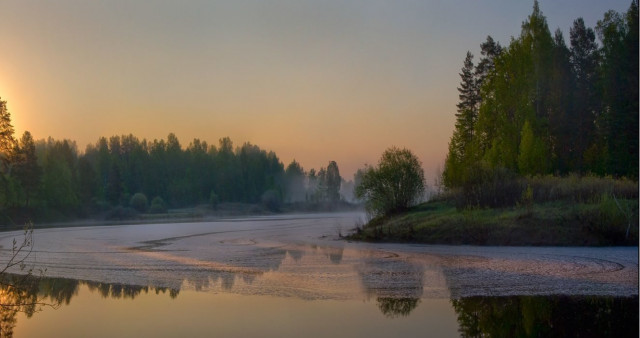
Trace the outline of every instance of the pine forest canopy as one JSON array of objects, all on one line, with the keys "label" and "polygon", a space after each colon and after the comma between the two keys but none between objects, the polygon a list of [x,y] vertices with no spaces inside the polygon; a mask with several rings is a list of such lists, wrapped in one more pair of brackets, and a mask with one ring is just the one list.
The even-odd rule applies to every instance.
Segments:
[{"label": "pine forest canopy", "polygon": [[491,169],[501,168],[523,175],[590,173],[638,179],[638,2],[633,0],[626,14],[608,11],[594,29],[586,27],[581,17],[574,21],[569,33],[569,47],[560,29],[551,34],[537,0],[534,5],[532,14],[523,22],[520,36],[511,40],[508,46],[503,47],[489,36],[481,46],[481,59],[474,65],[472,54],[468,52],[463,63],[457,108],[455,129],[451,138],[443,175],[444,185],[450,188],[461,186],[471,181],[478,168]]}]

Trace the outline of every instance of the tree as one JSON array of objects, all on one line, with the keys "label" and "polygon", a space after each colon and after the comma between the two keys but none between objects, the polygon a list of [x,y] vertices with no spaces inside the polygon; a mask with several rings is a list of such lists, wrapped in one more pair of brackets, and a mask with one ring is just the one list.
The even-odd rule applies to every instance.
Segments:
[{"label": "tree", "polygon": [[548,157],[544,143],[536,137],[528,120],[526,121],[523,126],[521,134],[521,139],[518,160],[518,166],[521,174],[528,175],[545,174],[548,170],[549,163],[546,160]]},{"label": "tree", "polygon": [[14,132],[14,128],[11,124],[11,116],[8,110],[6,105],[6,101],[2,101],[0,98],[0,173],[4,173],[9,174],[10,162],[11,153],[14,147],[15,141],[13,136]]},{"label": "tree", "polygon": [[474,73],[473,54],[467,52],[463,67],[460,74],[461,82],[458,88],[459,94],[459,101],[457,108],[455,128],[449,144],[449,150],[445,162],[445,167],[443,176],[448,186],[453,187],[461,184],[464,176],[464,171],[469,161],[470,146],[473,140],[474,130],[478,112],[478,105],[480,98],[476,80]]},{"label": "tree", "polygon": [[[493,168],[505,168],[517,173],[520,140],[521,132],[525,121],[529,120],[536,138],[542,142],[546,148],[550,148],[549,119],[552,103],[549,96],[552,80],[554,41],[550,34],[546,20],[539,8],[538,2],[535,1],[532,13],[522,25],[522,30],[518,39],[513,39],[508,47],[494,61],[494,69],[483,81],[481,105],[479,111],[473,146],[478,158]],[[551,158],[544,159],[549,162]]]},{"label": "tree", "polygon": [[368,211],[377,216],[391,214],[403,211],[418,202],[423,195],[426,184],[425,183],[424,173],[419,160],[410,150],[391,147],[382,154],[377,167],[370,167],[366,168],[360,183],[355,189],[356,197],[365,200],[365,205]]},{"label": "tree", "polygon": [[29,131],[25,131],[16,148],[16,161],[14,171],[14,173],[21,186],[24,193],[25,201],[25,206],[29,206],[30,199],[34,196],[40,186],[41,173],[41,169],[37,162],[37,159],[34,141]]},{"label": "tree", "polygon": [[129,204],[132,208],[139,212],[143,213],[147,211],[148,207],[148,200],[146,196],[142,193],[135,193],[131,198]]},{"label": "tree", "polygon": [[339,193],[342,179],[340,175],[338,166],[335,161],[330,161],[329,165],[327,166],[326,173],[327,198],[329,202],[334,203],[340,201],[340,195]]},{"label": "tree", "polygon": [[572,104],[571,128],[566,129],[572,131],[573,141],[573,169],[578,172],[584,172],[583,158],[585,152],[593,141],[595,129],[595,120],[600,107],[600,92],[596,86],[599,80],[598,71],[599,61],[598,50],[593,29],[585,27],[583,18],[577,18],[570,30],[570,38],[571,46],[569,59],[574,80]]},{"label": "tree", "polygon": [[478,92],[478,103],[480,103],[482,99],[480,92],[484,83],[484,80],[492,73],[495,68],[495,60],[502,52],[502,48],[500,43],[495,42],[491,36],[487,36],[486,41],[480,45],[481,49],[481,57],[475,69],[475,76],[476,88]]},{"label": "tree", "polygon": [[550,82],[548,118],[549,118],[549,132],[551,148],[555,159],[553,166],[558,173],[565,174],[571,171],[575,171],[579,161],[576,160],[577,156],[575,149],[576,129],[574,124],[575,119],[574,115],[573,102],[575,83],[570,61],[570,51],[565,42],[562,32],[558,29],[555,33],[554,38],[554,47],[552,53],[552,67]]},{"label": "tree", "polygon": [[285,173],[285,182],[286,194],[285,194],[287,202],[300,202],[305,200],[305,175],[304,170],[300,164],[294,160],[286,167]]},{"label": "tree", "polygon": [[612,10],[604,14],[604,18],[597,23],[596,31],[602,43],[601,55],[603,59],[601,64],[603,105],[602,116],[599,123],[603,131],[601,135],[607,148],[605,154],[608,155],[606,172],[615,176],[623,176],[638,177],[638,55],[638,2],[634,0],[625,16]]}]

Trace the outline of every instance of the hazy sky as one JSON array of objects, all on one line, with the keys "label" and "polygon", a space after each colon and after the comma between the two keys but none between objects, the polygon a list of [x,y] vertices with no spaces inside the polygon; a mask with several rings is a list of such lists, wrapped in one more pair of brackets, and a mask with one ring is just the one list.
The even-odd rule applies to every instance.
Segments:
[{"label": "hazy sky", "polygon": [[[0,0],[0,97],[7,102],[18,137],[27,129],[37,138],[76,139],[80,150],[100,137],[132,133],[140,138],[159,139],[174,131],[184,147],[195,137],[216,144],[219,138],[229,135],[237,146],[246,141],[276,152],[286,166],[294,157],[307,169],[322,167],[334,159],[347,179],[364,163],[375,164],[383,150],[392,145],[410,148],[420,157],[429,177],[442,165],[453,128],[460,69],[467,49],[478,55],[479,45],[489,34],[504,45],[520,33],[521,24],[531,12],[533,1],[499,0],[476,1],[446,0],[356,0],[152,1],[65,1]],[[631,1],[544,0],[539,3],[552,31],[560,27],[568,41],[570,25],[579,16],[592,28],[608,9],[626,11]]]}]

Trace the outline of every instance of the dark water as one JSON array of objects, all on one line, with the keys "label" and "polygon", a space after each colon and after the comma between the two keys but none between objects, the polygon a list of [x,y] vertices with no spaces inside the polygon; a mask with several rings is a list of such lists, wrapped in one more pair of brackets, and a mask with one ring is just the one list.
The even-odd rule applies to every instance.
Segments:
[{"label": "dark water", "polygon": [[[5,279],[0,294],[2,336],[32,337],[142,336],[305,337],[374,337],[419,336],[452,337],[462,336],[525,337],[569,336],[604,337],[638,336],[638,248],[554,248],[443,246],[363,243],[350,243],[339,238],[338,234],[353,226],[357,214],[317,214],[239,219],[197,223],[131,225],[100,227],[41,229],[36,231],[34,249],[27,263],[32,267],[45,269],[46,278],[25,281]],[[0,233],[0,264],[11,251],[12,241],[22,233]]]},{"label": "dark water", "polygon": [[443,337],[638,337],[638,297],[588,296],[511,296],[489,297],[479,296],[454,299],[438,299],[414,297],[374,297],[360,301],[346,300],[303,300],[298,298],[204,292],[112,284],[56,278],[25,279],[21,276],[5,276],[1,290],[3,306],[0,310],[0,328],[3,336],[29,337],[44,336],[70,337],[75,336],[208,336],[215,335],[229,337],[255,336],[268,337],[331,336],[377,337],[426,335]]}]

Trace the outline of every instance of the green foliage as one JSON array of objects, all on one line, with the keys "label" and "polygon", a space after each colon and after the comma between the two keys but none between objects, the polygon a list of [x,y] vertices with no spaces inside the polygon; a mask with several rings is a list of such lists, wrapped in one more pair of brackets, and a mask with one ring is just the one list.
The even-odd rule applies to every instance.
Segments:
[{"label": "green foliage", "polygon": [[167,208],[164,201],[161,197],[157,196],[152,200],[151,205],[149,209],[149,212],[153,214],[165,213],[167,212]]},{"label": "green foliage", "polygon": [[503,168],[494,168],[484,165],[479,165],[473,167],[469,176],[462,187],[454,194],[449,195],[455,201],[456,205],[459,209],[474,208],[497,208],[510,207],[516,205],[522,196],[523,188],[523,183],[521,179],[510,170]]},{"label": "green foliage", "polygon": [[14,128],[11,124],[11,116],[8,110],[6,101],[0,100],[0,173],[5,174],[8,170],[9,163],[12,149],[13,149],[15,141],[13,137],[14,132]]},{"label": "green foliage", "polygon": [[146,196],[142,193],[135,193],[131,198],[129,204],[132,208],[141,213],[143,213],[147,211],[148,207],[148,200]]},{"label": "green foliage", "polygon": [[[468,52],[461,75],[460,98],[456,115],[456,126],[450,141],[443,174],[443,182],[449,189],[463,187],[476,180],[473,168],[486,167],[490,169],[503,168],[514,173],[531,176],[552,172],[565,175],[572,172],[583,174],[591,172],[601,175],[638,178],[638,3],[634,0],[625,16],[609,10],[595,28],[602,43],[600,49],[596,43],[594,30],[585,26],[581,18],[575,20],[570,31],[570,49],[566,46],[561,30],[551,36],[546,20],[536,0],[532,13],[523,23],[520,35],[512,40],[507,48],[503,49],[489,38],[482,45],[484,58],[475,67],[475,75],[471,77],[472,57]],[[472,113],[475,102],[479,104],[476,119]]]},{"label": "green foliage", "polygon": [[533,205],[533,190],[530,185],[527,185],[527,188],[523,191],[521,199],[521,204],[527,208],[527,212],[530,213],[532,209]]},{"label": "green foliage", "polygon": [[518,168],[520,173],[524,175],[538,175],[547,173],[549,162],[549,156],[545,145],[543,141],[533,133],[533,130],[528,120],[524,124],[522,128],[519,153],[518,158]]},{"label": "green foliage", "polygon": [[368,211],[375,215],[387,215],[403,211],[418,202],[422,197],[425,186],[424,173],[419,160],[410,150],[393,147],[386,150],[382,155],[377,167],[368,167],[362,176],[360,184],[356,186],[355,193],[358,198],[365,200],[365,205]]}]

